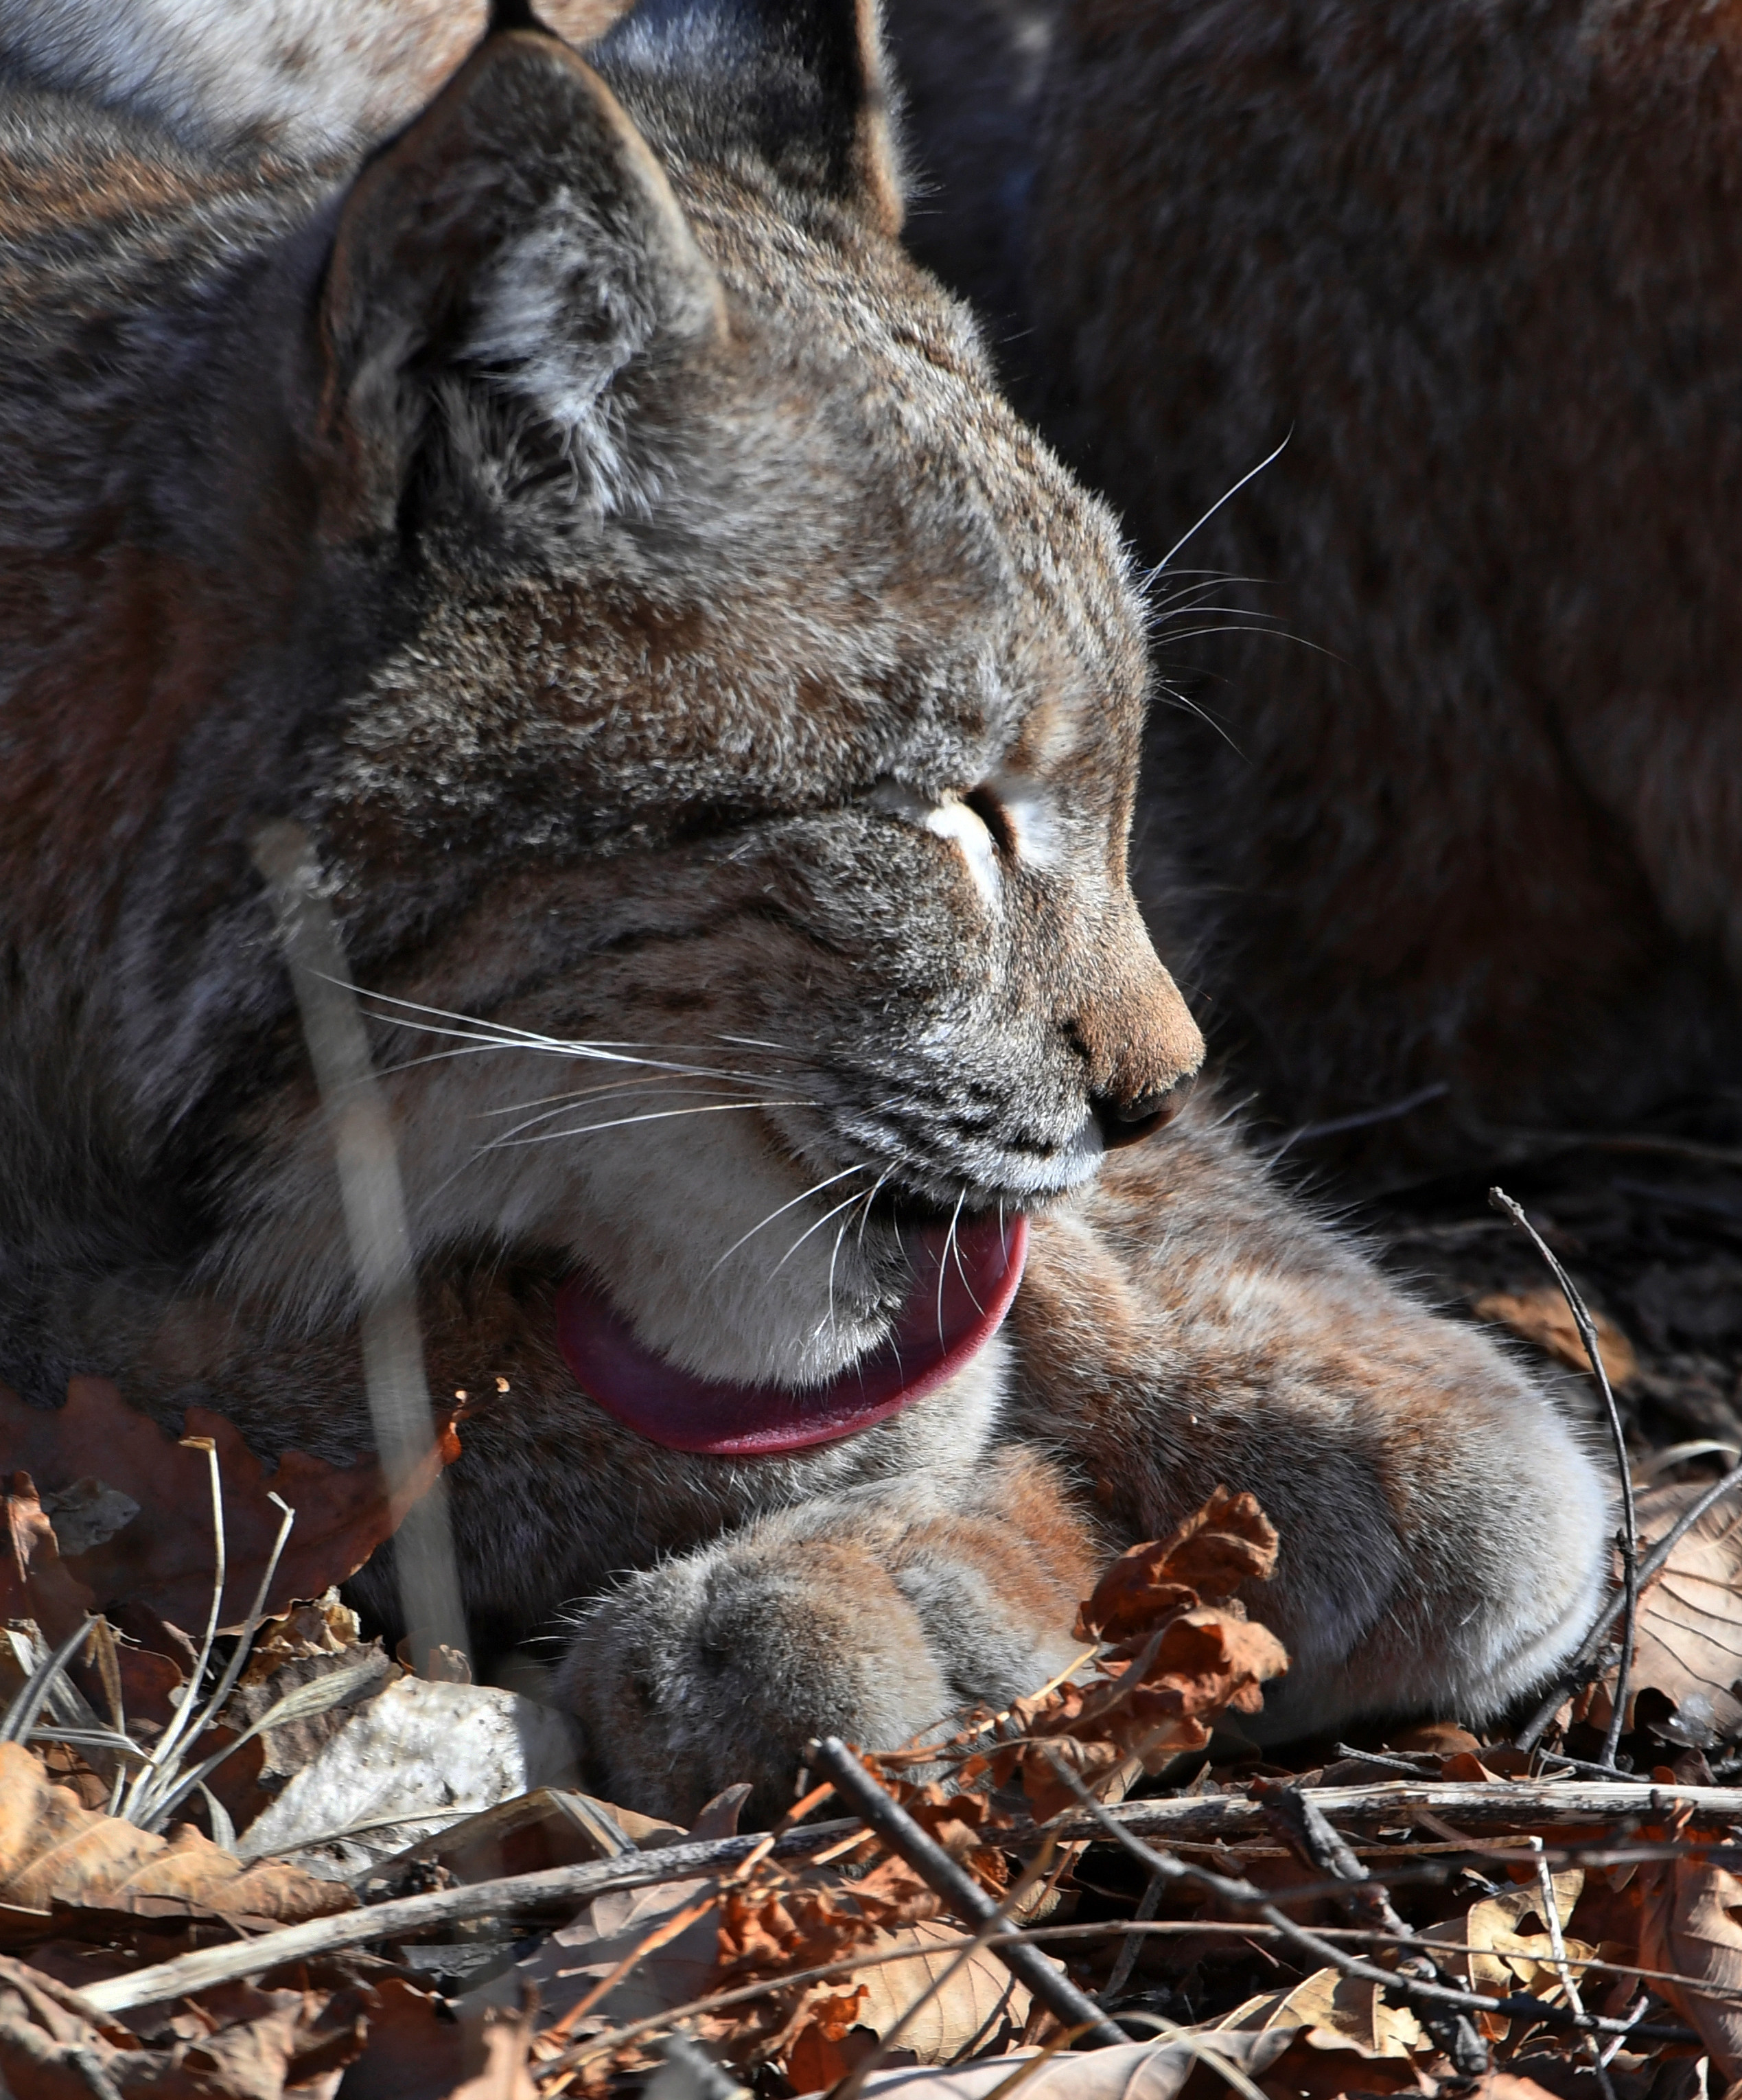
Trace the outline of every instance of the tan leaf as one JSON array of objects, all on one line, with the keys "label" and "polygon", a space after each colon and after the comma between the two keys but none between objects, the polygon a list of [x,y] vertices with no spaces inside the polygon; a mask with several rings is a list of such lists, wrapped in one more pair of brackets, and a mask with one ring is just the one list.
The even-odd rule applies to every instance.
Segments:
[{"label": "tan leaf", "polygon": [[[1205,2058],[1231,2063],[1250,2079],[1259,2079],[1289,2045],[1293,2031],[1236,2032],[1189,2029],[1186,2039],[1117,2045],[1089,2054],[1061,2053],[1034,2067],[1037,2051],[1027,2050],[928,2072],[897,2069],[873,2074],[863,2089],[867,2100],[886,2094],[889,2100],[988,2100],[1007,2083],[1021,2076],[1021,2100],[1175,2100]],[[1224,2094],[1229,2089],[1219,2079],[1205,2090]]]},{"label": "tan leaf", "polygon": [[[1742,1700],[1734,1688],[1742,1678],[1742,1503],[1733,1498],[1721,1502],[1705,1514],[1678,1545],[1663,1573],[1647,1585],[1641,1597],[1630,1701],[1648,1687],[1665,1694],[1678,1710],[1674,1733],[1688,1744],[1702,1748],[1742,1733]],[[1637,1498],[1641,1545],[1665,1535],[1704,1488],[1698,1483],[1649,1490]],[[1575,1710],[1598,1727],[1605,1727],[1612,1710],[1612,1673]]]},{"label": "tan leaf", "polygon": [[1252,1998],[1211,2026],[1211,2032],[1306,2029],[1308,2043],[1328,2049],[1346,2045],[1367,2058],[1407,2057],[1430,2045],[1414,2014],[1406,2008],[1387,2005],[1380,1986],[1325,1966],[1290,1989]]},{"label": "tan leaf", "polygon": [[[1589,1358],[1566,1300],[1558,1288],[1546,1286],[1519,1294],[1494,1293],[1477,1300],[1472,1308],[1479,1319],[1499,1322],[1572,1369],[1589,1372]],[[1600,1359],[1612,1386],[1622,1384],[1638,1374],[1638,1361],[1631,1343],[1613,1321],[1600,1312],[1592,1312]]]},{"label": "tan leaf", "polygon": [[354,1908],[355,1900],[345,1887],[274,1862],[249,1867],[186,1825],[174,1826],[168,1838],[148,1833],[117,1818],[82,1808],[71,1793],[50,1784],[42,1764],[20,1745],[0,1745],[0,1904],[29,1911],[46,1911],[55,1904],[148,1912],[170,1907],[162,1901],[289,1924]]},{"label": "tan leaf", "polygon": [[1649,1864],[1642,1869],[1641,1965],[1692,1979],[1689,1983],[1655,1985],[1699,2032],[1726,2083],[1742,2075],[1742,2002],[1710,1996],[1698,1988],[1701,1983],[1742,1993],[1742,1882],[1726,1869],[1691,1858]]},{"label": "tan leaf", "polygon": [[[1553,1946],[1546,1931],[1521,1935],[1519,1926],[1533,1915],[1546,1927],[1540,1886],[1533,1880],[1476,1902],[1462,1917],[1434,1929],[1435,1944],[1458,1950],[1448,1956],[1447,1966],[1484,1994],[1507,1996],[1521,1988],[1533,1995],[1550,1997],[1560,1990],[1560,1979],[1549,1961]],[[1584,1870],[1572,1868],[1551,1876],[1555,1907],[1563,1932],[1584,1889]],[[1579,1941],[1565,1941],[1568,1954],[1586,1959],[1595,1951]]]},{"label": "tan leaf", "polygon": [[[901,2033],[898,2046],[924,2065],[946,2062],[962,2054],[1012,2045],[1020,2038],[1030,2010],[1030,1994],[993,1952],[976,1951],[925,2003]],[[961,1928],[952,1921],[923,1921],[895,1934],[880,1934],[868,1951],[880,1953],[906,1947],[918,1950],[915,1959],[865,1970],[853,1979],[866,1991],[865,2003],[856,2023],[880,2039],[927,1988],[943,1976],[960,1952]]]},{"label": "tan leaf", "polygon": [[[99,1454],[104,1487],[139,1505],[139,1515],[62,1565],[103,1604],[123,1598],[143,1603],[177,1626],[204,1626],[209,1608],[214,1569],[208,1464],[204,1451],[186,1448],[126,1401],[116,1386],[97,1378],[75,1378],[60,1409],[34,1409],[0,1387],[0,1440],[11,1466],[28,1468],[43,1493],[88,1480],[94,1457]],[[269,1612],[284,1611],[296,1599],[317,1596],[353,1573],[395,1529],[405,1509],[459,1454],[452,1408],[435,1424],[435,1457],[400,1505],[390,1507],[381,1471],[373,1461],[341,1469],[298,1451],[284,1452],[270,1475],[227,1419],[196,1407],[187,1410],[183,1434],[215,1443],[223,1491],[228,1568],[223,1604],[225,1629],[233,1631],[249,1608],[278,1533],[282,1513],[268,1498],[275,1492],[298,1512],[268,1601]]]}]

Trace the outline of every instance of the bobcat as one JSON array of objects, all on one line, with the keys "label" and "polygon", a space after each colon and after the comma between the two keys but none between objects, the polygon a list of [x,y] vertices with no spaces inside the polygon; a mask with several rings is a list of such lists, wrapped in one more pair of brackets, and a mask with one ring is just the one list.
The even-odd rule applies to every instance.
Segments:
[{"label": "bobcat", "polygon": [[1216,929],[1198,964],[1213,1029],[1286,1119],[1319,1122],[1427,1094],[1411,1116],[1361,1140],[1374,1167],[1467,1158],[1517,1129],[1619,1124],[1680,1094],[1734,1081],[1742,1052],[1742,699],[1738,694],[1742,246],[1738,245],[1742,52],[1735,12],[1686,0],[895,0],[897,51],[915,75],[916,161],[943,185],[912,223],[922,250],[997,316],[1026,401],[1071,461],[1114,499],[1152,562],[1281,445],[1282,452],[1204,523],[1155,588],[1158,668],[1197,706],[1154,712],[1136,887],[1175,946]]},{"label": "bobcat", "polygon": [[311,60],[316,10],[259,0],[254,62],[229,104],[179,44],[108,65],[67,7],[5,6],[3,487],[0,487],[0,902],[7,1000],[0,1049],[0,1375],[45,1407],[76,1371],[105,1374],[167,1427],[192,1403],[220,1405],[263,1454],[296,1446],[346,1462],[370,1442],[331,1149],[251,845],[268,819],[293,818],[315,840],[391,1098],[434,1379],[481,1396],[450,1478],[467,1610],[487,1650],[573,1612],[556,1686],[580,1719],[599,1786],[676,1815],[743,1776],[772,1811],[818,1728],[884,1745],[1032,1687],[1069,1661],[1071,1604],[1109,1555],[1193,1509],[1219,1480],[1255,1491],[1281,1527],[1283,1568],[1263,1601],[1294,1665],[1257,1725],[1267,1738],[1386,1711],[1496,1712],[1541,1679],[1585,1628],[1607,1565],[1604,1480],[1554,1395],[1477,1330],[1435,1318],[1273,1187],[1205,1092],[1175,1109],[1202,1043],[1132,898],[1125,866],[1147,678],[1144,615],[1115,523],[1003,404],[969,315],[909,259],[874,10],[843,0],[641,6],[580,53],[530,20],[494,29],[404,129],[367,152],[370,125],[408,96]]}]

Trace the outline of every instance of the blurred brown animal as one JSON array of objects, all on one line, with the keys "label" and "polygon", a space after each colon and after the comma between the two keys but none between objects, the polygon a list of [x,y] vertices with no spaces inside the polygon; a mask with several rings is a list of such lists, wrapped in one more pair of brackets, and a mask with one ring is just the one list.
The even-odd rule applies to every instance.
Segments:
[{"label": "blurred brown animal", "polygon": [[895,45],[913,84],[917,249],[986,307],[1022,399],[1070,461],[1118,505],[1148,564],[1175,554],[1149,586],[1158,675],[1191,704],[1153,713],[1134,879],[1170,954],[1214,929],[1190,973],[1209,1030],[1285,1121],[1315,1123],[1439,1090],[1413,1114],[1360,1140],[1374,1168],[1431,1165],[1503,1145],[1515,1130],[1614,1125],[1737,1076],[1742,1057],[1742,12],[1682,0],[968,0],[895,2]]}]

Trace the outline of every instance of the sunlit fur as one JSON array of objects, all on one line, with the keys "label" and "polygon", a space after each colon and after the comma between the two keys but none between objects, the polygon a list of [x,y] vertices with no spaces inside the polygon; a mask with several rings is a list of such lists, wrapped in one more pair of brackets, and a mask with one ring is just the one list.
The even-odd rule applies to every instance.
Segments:
[{"label": "sunlit fur", "polygon": [[[1587,1612],[1603,1554],[1599,1478],[1538,1388],[1477,1336],[1438,1323],[1279,1198],[1202,1104],[1148,1147],[1103,1161],[1103,1127],[1192,1071],[1201,1041],[1145,933],[1125,875],[1145,682],[1144,615],[1115,526],[998,399],[972,321],[895,244],[893,172],[869,20],[818,2],[781,17],[662,7],[579,57],[529,33],[492,38],[417,121],[372,158],[256,155],[170,67],[146,103],[175,133],[35,87],[7,95],[0,532],[0,907],[8,996],[0,1046],[0,1371],[45,1406],[74,1370],[105,1373],[164,1423],[216,1401],[265,1453],[293,1445],[344,1461],[368,1442],[331,1150],[249,842],[267,818],[301,821],[324,865],[395,1118],[433,1382],[470,1396],[452,1497],[473,1630],[485,1650],[576,1612],[562,1692],[586,1723],[599,1783],[673,1807],[742,1772],[776,1801],[806,1731],[825,1722],[862,1740],[931,1725],[939,1701],[1017,1692],[1050,1674],[1095,1566],[1227,1477],[1285,1512],[1285,1566],[1272,1608],[1300,1653],[1284,1711],[1292,1723],[1399,1704],[1490,1711],[1563,1650]],[[553,1291],[581,1267],[670,1361],[717,1377],[814,1383],[883,1338],[908,1288],[899,1225],[1034,1211],[1035,1265],[1009,1333],[947,1387],[872,1431],[810,1453],[753,1462],[666,1453],[618,1426],[580,1392],[555,1349]],[[1504,1507],[1462,1484],[1505,1457],[1519,1488]],[[361,1586],[391,1612],[387,1555]]]}]

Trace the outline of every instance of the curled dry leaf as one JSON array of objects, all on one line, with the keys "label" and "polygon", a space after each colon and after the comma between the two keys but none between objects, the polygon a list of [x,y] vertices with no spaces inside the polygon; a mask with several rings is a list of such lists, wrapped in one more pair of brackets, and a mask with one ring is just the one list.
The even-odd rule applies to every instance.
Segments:
[{"label": "curled dry leaf", "polygon": [[180,1906],[283,1924],[295,1923],[355,1907],[349,1890],[277,1863],[249,1867],[187,1825],[176,1826],[168,1838],[151,1834],[124,1820],[82,1807],[73,1793],[51,1784],[40,1762],[20,1745],[0,1745],[0,1903],[20,1911],[46,1912],[57,1905],[161,1915]]},{"label": "curled dry leaf", "polygon": [[1422,2082],[1414,2059],[1431,2058],[1434,2046],[1407,2005],[1388,2004],[1383,1987],[1326,1966],[1291,1988],[1250,1999],[1211,2027],[1216,2032],[1253,2032],[1284,2037],[1287,2048],[1267,2070],[1264,2090],[1274,2096],[1414,2089]]},{"label": "curled dry leaf", "polygon": [[1234,1590],[1245,1582],[1268,1580],[1277,1560],[1277,1535],[1254,1498],[1218,1488],[1207,1503],[1166,1539],[1135,1547],[1115,1561],[1078,1612],[1078,1635],[1110,1641],[1087,1683],[1069,1683],[1011,1708],[1008,1727],[1025,1739],[994,1752],[990,1767],[999,1785],[1018,1772],[1035,1817],[1043,1820],[1074,1804],[1075,1790],[1058,1775],[1061,1762],[1091,1789],[1113,1778],[1131,1760],[1153,1772],[1180,1753],[1205,1747],[1215,1720],[1224,1713],[1259,1711],[1264,1683],[1286,1670],[1287,1654],[1268,1630],[1250,1621]]},{"label": "curled dry leaf", "polygon": [[94,1608],[93,1592],[74,1577],[61,1558],[52,1523],[42,1507],[34,1482],[29,1471],[19,1471],[0,1478],[6,1520],[6,1538],[0,1555],[0,1620],[33,1621],[54,1645],[71,1633]]},{"label": "curled dry leaf", "polygon": [[1075,1631],[1079,1638],[1117,1643],[1140,1641],[1149,1635],[1165,1616],[1186,1604],[1227,1604],[1243,1582],[1268,1580],[1274,1571],[1279,1543],[1277,1533],[1254,1497],[1217,1487],[1206,1503],[1165,1539],[1138,1545],[1118,1557],[1104,1573],[1089,1599],[1080,1606]]},{"label": "curled dry leaf", "polygon": [[[1660,1732],[1672,1740],[1700,1749],[1742,1736],[1742,1699],[1735,1689],[1742,1677],[1742,1502],[1732,1497],[1713,1506],[1677,1546],[1666,1566],[1641,1594],[1634,1661],[1630,1679],[1630,1706],[1647,1689],[1659,1691],[1674,1705],[1675,1714]],[[1650,1490],[1637,1498],[1641,1544],[1663,1537],[1703,1489],[1702,1483]],[[1612,1672],[1572,1708],[1572,1717],[1604,1727],[1612,1710]]]},{"label": "curled dry leaf", "polygon": [[[839,2077],[949,1970],[960,1952],[960,1927],[937,1917],[939,1901],[899,1860],[887,1860],[856,1882],[818,1869],[790,1877],[776,1873],[726,1898],[719,1923],[719,1964],[708,1987],[715,1991],[822,1965],[859,1953],[880,1956],[911,1948],[915,1958],[869,1967],[854,1977],[861,2003],[846,2026],[839,1999],[847,1987],[840,1982],[806,1986],[747,2005],[716,2039],[732,2062],[743,2064],[775,2062],[795,2085],[801,2081],[794,2056],[814,2074],[830,2062]],[[1009,2044],[1020,2036],[1030,2011],[1029,1995],[994,1955],[981,1951],[969,1957],[926,2001],[899,2038],[901,2049],[920,2063],[946,2062],[970,2049]]]},{"label": "curled dry leaf", "polygon": [[1641,1965],[1695,1980],[1690,1983],[1656,1985],[1700,2035],[1727,2085],[1742,2074],[1742,2001],[1708,1996],[1698,1985],[1742,1993],[1742,1882],[1726,1869],[1694,1857],[1651,1864],[1642,1870]]},{"label": "curled dry leaf", "polygon": [[[0,1436],[12,1466],[28,1469],[44,1496],[79,1483],[137,1503],[138,1515],[61,1564],[103,1604],[118,1597],[140,1601],[178,1626],[204,1626],[209,1608],[214,1568],[206,1454],[185,1447],[125,1401],[117,1388],[103,1379],[74,1378],[61,1409],[34,1409],[0,1387]],[[280,1529],[282,1512],[268,1498],[274,1492],[298,1513],[267,1604],[269,1613],[284,1611],[296,1599],[316,1596],[359,1568],[460,1449],[452,1407],[435,1420],[433,1457],[405,1497],[390,1507],[381,1471],[372,1460],[341,1469],[298,1451],[284,1452],[270,1474],[227,1419],[197,1407],[187,1410],[183,1434],[215,1443],[223,1493],[228,1567],[223,1609],[225,1630],[235,1630],[249,1608]],[[102,1482],[90,1480],[90,1465],[100,1453]]]},{"label": "curled dry leaf", "polygon": [[[1030,1996],[994,1954],[981,1948],[969,1956],[902,2031],[899,2045],[920,2063],[944,2063],[992,2047],[1011,2048],[1020,2039],[1030,2011]],[[875,1952],[911,1946],[919,1958],[867,1970],[859,1979],[865,1989],[865,2002],[856,2025],[880,2040],[922,1994],[945,1975],[959,1953],[960,1930],[953,1921],[933,1921],[917,1924],[896,1934],[879,1936]]]},{"label": "curled dry leaf", "polygon": [[[1435,1944],[1449,1949],[1443,1961],[1447,1970],[1485,1995],[1505,1996],[1525,1994],[1556,2003],[1564,1999],[1564,1982],[1556,1962],[1540,1886],[1533,1880],[1475,1902],[1462,1917],[1434,1929]],[[1565,1952],[1572,1961],[1588,1961],[1598,1953],[1595,1947],[1564,1932],[1585,1886],[1584,1869],[1574,1868],[1552,1875],[1551,1882]],[[1510,2023],[1493,2015],[1479,2014],[1479,2023],[1491,2040],[1506,2037]],[[1534,1919],[1539,1929],[1527,1932],[1519,1929]]]},{"label": "curled dry leaf", "polygon": [[75,2100],[75,2096],[120,2095],[120,2100],[280,2100],[289,2086],[309,2093],[355,2059],[364,2046],[359,1994],[259,1990],[245,1986],[227,1993],[222,2010],[191,2011],[170,2023],[160,2046],[144,2046],[129,2029],[93,2017],[77,1995],[34,1969],[0,1957],[0,2091],[14,2091],[25,2100]]}]

